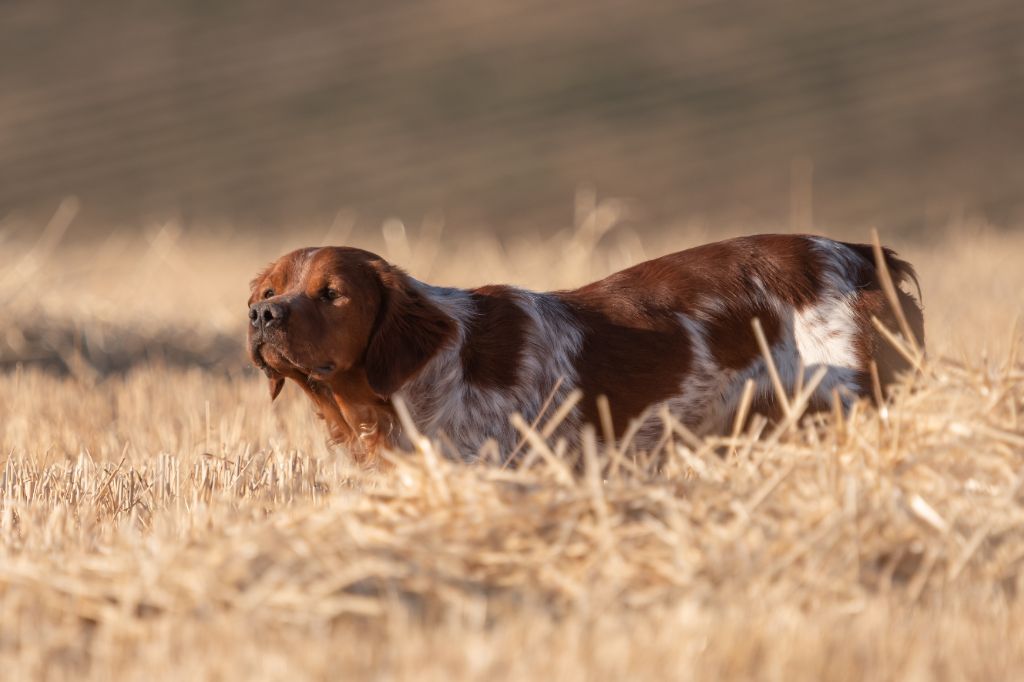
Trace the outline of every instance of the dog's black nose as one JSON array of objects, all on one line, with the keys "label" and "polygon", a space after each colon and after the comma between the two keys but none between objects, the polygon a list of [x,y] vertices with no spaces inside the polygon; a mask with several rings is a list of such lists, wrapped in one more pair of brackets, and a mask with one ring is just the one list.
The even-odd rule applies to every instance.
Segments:
[{"label": "dog's black nose", "polygon": [[288,315],[288,306],[278,301],[269,300],[254,303],[249,309],[249,318],[252,326],[259,328],[269,328],[282,325]]}]

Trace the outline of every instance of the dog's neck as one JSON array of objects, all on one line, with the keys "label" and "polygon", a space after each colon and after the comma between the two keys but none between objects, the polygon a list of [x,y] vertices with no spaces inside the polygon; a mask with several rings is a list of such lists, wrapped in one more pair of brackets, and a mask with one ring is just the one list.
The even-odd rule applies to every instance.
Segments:
[{"label": "dog's neck", "polygon": [[[334,373],[328,381],[303,387],[317,405],[320,414],[328,423],[333,440],[348,447],[356,461],[365,465],[380,466],[377,455],[381,448],[409,447],[410,443],[402,429],[391,399],[385,400],[375,394],[370,386],[365,369],[360,365]],[[407,407],[414,424],[420,432],[432,435],[449,424],[452,412],[467,409],[457,397],[461,395],[459,383],[464,379],[461,357],[468,323],[476,313],[471,293],[461,289],[434,287],[412,279],[411,284],[455,323],[457,335],[436,353],[416,375],[391,398],[402,401]]]},{"label": "dog's neck", "polygon": [[303,388],[317,406],[319,415],[327,422],[333,441],[347,446],[354,459],[360,464],[380,467],[377,455],[381,447],[394,447],[400,444],[395,413],[389,401],[382,400],[370,389],[365,372],[361,367],[336,372],[329,381],[308,383]]}]

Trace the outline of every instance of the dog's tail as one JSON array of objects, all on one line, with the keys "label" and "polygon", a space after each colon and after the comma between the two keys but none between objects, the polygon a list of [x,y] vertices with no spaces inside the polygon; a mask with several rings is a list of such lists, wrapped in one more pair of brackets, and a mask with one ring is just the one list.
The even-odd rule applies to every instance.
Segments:
[{"label": "dog's tail", "polygon": [[[895,285],[912,282],[916,290],[918,304],[923,306],[923,297],[916,269],[907,261],[898,257],[897,253],[889,247],[881,247],[886,266]],[[843,242],[845,246],[856,252],[874,267],[876,267],[873,245],[848,243]]]},{"label": "dog's tail", "polygon": [[[923,314],[923,296],[917,273],[912,264],[900,258],[892,248],[882,247],[882,252],[886,267],[894,284],[902,311],[919,347],[923,350],[925,340]],[[875,283],[880,279],[880,273],[877,266],[872,245],[864,244],[845,243],[843,244],[858,254],[870,265]],[[916,293],[916,298],[904,290],[900,285],[913,283]]]}]

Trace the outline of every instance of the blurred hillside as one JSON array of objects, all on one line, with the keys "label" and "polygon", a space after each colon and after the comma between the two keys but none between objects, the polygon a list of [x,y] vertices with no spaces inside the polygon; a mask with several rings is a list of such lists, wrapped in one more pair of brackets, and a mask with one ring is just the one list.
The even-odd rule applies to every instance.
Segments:
[{"label": "blurred hillside", "polygon": [[566,224],[579,183],[634,201],[641,222],[654,223],[666,217],[802,227],[811,220],[835,228],[876,224],[890,231],[935,226],[966,212],[1005,225],[1024,217],[1024,7],[1020,0],[906,0],[742,2],[586,0],[504,3],[441,0],[320,3],[132,2],[66,3],[38,0],[0,3],[0,217],[46,215],[69,193],[82,198],[81,221],[107,226],[173,217],[188,224],[224,221],[254,227],[329,220],[340,209],[352,209],[366,222],[395,214],[411,220],[442,211],[450,225],[510,230],[525,224]]}]

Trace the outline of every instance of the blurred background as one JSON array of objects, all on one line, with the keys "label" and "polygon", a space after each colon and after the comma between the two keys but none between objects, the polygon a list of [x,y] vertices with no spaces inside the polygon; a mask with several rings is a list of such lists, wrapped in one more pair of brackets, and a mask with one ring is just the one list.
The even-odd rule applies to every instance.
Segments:
[{"label": "blurred background", "polygon": [[763,231],[814,231],[864,242],[872,226],[920,268],[932,349],[1008,346],[1011,321],[1024,310],[1024,4],[1020,0],[758,1],[576,0],[504,3],[461,0],[309,2],[300,6],[266,2],[107,0],[85,3],[10,0],[0,3],[0,367],[44,366],[86,381],[151,362],[248,372],[243,344],[249,279],[267,262],[294,247],[322,243],[350,244],[377,251],[426,281],[459,287],[504,281],[537,288],[573,287],[644,259],[726,236]]},{"label": "blurred background", "polygon": [[413,221],[441,214],[449,231],[482,230],[505,233],[571,223],[575,189],[582,184],[629,201],[637,230],[677,221],[777,229],[790,227],[918,232],[971,215],[1000,227],[1023,223],[1024,204],[1024,4],[1017,0],[712,1],[534,0],[506,3],[455,0],[312,2],[297,5],[265,2],[107,0],[87,3],[13,0],[0,4],[0,218],[10,227],[44,224],[64,196],[81,199],[75,229],[135,229],[170,219],[186,227],[220,225],[247,231],[332,222],[340,209],[374,230],[390,215]]}]

